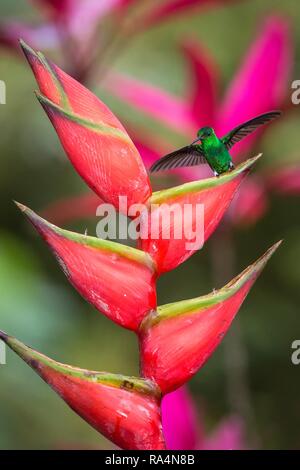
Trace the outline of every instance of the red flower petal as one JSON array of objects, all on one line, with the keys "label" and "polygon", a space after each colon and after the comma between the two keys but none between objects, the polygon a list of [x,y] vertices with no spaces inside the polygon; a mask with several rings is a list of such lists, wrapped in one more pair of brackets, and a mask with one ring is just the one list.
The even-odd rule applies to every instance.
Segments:
[{"label": "red flower petal", "polygon": [[[140,240],[140,248],[149,253],[156,262],[159,274],[173,269],[190,257],[210,236],[218,225],[230,203],[238,187],[250,168],[259,157],[259,156],[245,162],[230,173],[226,173],[218,178],[211,178],[193,182],[169,189],[157,192],[149,199],[150,204],[156,205],[150,214],[144,212],[141,217],[141,232],[144,238]],[[204,236],[200,238],[200,231],[203,227],[199,227],[201,215],[195,210],[203,203],[204,217]],[[170,217],[170,207],[175,204],[178,208],[174,217]],[[169,228],[169,237],[165,234]],[[186,211],[188,203],[190,212]],[[178,239],[177,231],[181,233]],[[196,240],[196,233],[199,239]]]},{"label": "red flower petal", "polygon": [[75,168],[88,185],[104,200],[119,207],[119,196],[128,196],[128,205],[145,202],[151,194],[150,182],[141,158],[136,148],[121,124],[109,109],[92,93],[49,61],[41,54],[34,51],[22,42],[22,47],[35,75],[43,96],[38,94],[39,99],[55,128],[65,150]]},{"label": "red flower petal", "polygon": [[144,317],[145,313],[156,307],[156,300],[155,281],[156,275],[154,265],[149,255],[139,250],[120,244],[63,230],[51,224],[23,205],[17,204],[32,223],[54,253],[69,280],[82,296],[110,319],[128,329],[136,330]]},{"label": "red flower petal", "polygon": [[45,382],[49,384],[74,411],[98,431],[122,449],[139,450],[165,449],[160,416],[160,392],[152,382],[137,378],[129,377],[102,372],[96,372],[77,368],[57,362],[24,345],[24,344],[0,331],[0,338],[39,374]]},{"label": "red flower petal", "polygon": [[205,296],[189,300],[178,302],[160,307],[146,318],[140,328],[140,342],[142,375],[156,382],[164,394],[172,391],[179,387],[192,377],[203,365],[217,347],[233,320],[247,294],[268,260],[280,244],[280,242],[272,247],[258,260],[220,290]]}]

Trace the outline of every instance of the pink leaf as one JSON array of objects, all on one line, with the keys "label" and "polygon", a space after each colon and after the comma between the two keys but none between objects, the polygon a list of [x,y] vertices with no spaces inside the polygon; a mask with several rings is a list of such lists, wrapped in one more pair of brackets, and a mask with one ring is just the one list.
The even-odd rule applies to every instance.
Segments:
[{"label": "pink leaf", "polygon": [[286,166],[276,169],[269,174],[266,179],[268,188],[279,194],[299,196],[300,194],[300,164],[295,164]]},{"label": "pink leaf", "polygon": [[184,133],[194,133],[195,128],[195,124],[188,105],[181,99],[170,94],[166,91],[164,91],[157,87],[123,75],[114,75],[109,77],[105,84],[106,88],[115,95],[140,111],[161,122],[168,127],[173,128],[179,132]]},{"label": "pink leaf", "polygon": [[[218,134],[223,135],[231,130],[237,125],[264,112],[280,107],[284,98],[287,88],[287,83],[291,68],[291,57],[292,49],[287,22],[278,17],[271,17],[266,22],[260,34],[251,47],[227,92],[222,106],[220,112],[217,124]],[[258,136],[260,132],[256,132],[245,139],[241,143],[236,145],[234,149],[245,152]]]},{"label": "pink leaf", "polygon": [[194,117],[195,122],[199,129],[204,126],[214,126],[217,108],[217,101],[218,79],[216,68],[209,56],[204,50],[203,51],[195,40],[184,41],[183,49],[191,71],[190,80],[188,87],[188,102],[190,102],[192,107],[191,111]]},{"label": "pink leaf", "polygon": [[200,428],[200,424],[197,419],[197,411],[187,388],[184,386],[164,396],[162,402],[162,418],[163,430],[167,449],[172,450],[193,450],[197,448],[197,444],[201,438],[202,431]]},{"label": "pink leaf", "polygon": [[248,178],[242,186],[232,202],[229,213],[233,222],[233,223],[247,227],[254,224],[264,216],[268,208],[268,200],[263,181],[253,175],[252,177]]}]

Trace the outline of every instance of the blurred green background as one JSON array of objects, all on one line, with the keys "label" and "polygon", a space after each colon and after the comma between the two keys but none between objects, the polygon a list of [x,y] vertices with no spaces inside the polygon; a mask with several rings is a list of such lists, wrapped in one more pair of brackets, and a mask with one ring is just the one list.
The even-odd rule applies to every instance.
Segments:
[{"label": "blurred green background", "polygon": [[[0,107],[0,316],[0,328],[56,360],[86,368],[138,375],[138,351],[135,336],[112,323],[85,302],[69,284],[48,250],[13,204],[12,199],[21,201],[37,211],[61,197],[84,192],[85,186],[69,163],[48,120],[32,93],[36,86],[31,71],[22,57],[8,52],[4,48],[0,50],[0,79],[7,83],[7,104]],[[233,233],[236,250],[235,275],[255,259],[274,242],[281,238],[285,240],[242,307],[239,316],[239,325],[246,359],[245,378],[250,410],[246,434],[262,448],[300,448],[300,367],[291,364],[291,342],[300,338],[299,304],[300,300],[300,236],[299,197],[272,197],[270,209],[264,218],[254,226]],[[293,79],[300,79],[300,10],[297,0],[249,0],[197,13],[182,15],[137,36],[115,63],[116,68],[180,95],[184,88],[185,72],[182,58],[176,46],[180,37],[192,32],[212,52],[220,67],[223,87],[227,85],[265,16],[275,11],[290,18],[296,52]],[[110,444],[68,408],[17,356],[7,350],[7,365],[0,367],[0,449],[109,448]],[[214,428],[221,418],[235,411],[229,392],[235,364],[228,365],[225,343],[233,340],[230,334],[202,370],[193,378],[189,385],[198,407],[205,415],[205,426],[208,431]],[[212,268],[211,255],[215,234],[204,249],[174,271],[164,276],[158,282],[158,298],[160,304],[207,293],[217,287]],[[265,157],[260,167],[272,167],[273,160],[300,161],[299,140],[300,114],[294,113],[276,128],[278,133],[260,145]],[[35,18],[35,12],[25,0],[1,0],[1,18]],[[103,92],[98,92],[118,116],[126,116],[130,109]],[[82,233],[88,225],[89,234],[95,234],[96,223],[95,219],[76,223],[71,226]],[[132,114],[132,122],[141,118]],[[153,125],[145,120],[144,125]]]}]

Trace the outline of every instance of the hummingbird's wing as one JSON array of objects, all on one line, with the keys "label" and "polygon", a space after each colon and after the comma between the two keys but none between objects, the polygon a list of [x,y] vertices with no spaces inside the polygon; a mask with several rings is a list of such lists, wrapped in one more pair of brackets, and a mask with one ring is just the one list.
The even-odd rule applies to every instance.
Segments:
[{"label": "hummingbird's wing", "polygon": [[194,145],[189,145],[168,154],[158,160],[151,166],[150,171],[151,173],[163,170],[191,166],[195,166],[206,162],[203,152],[198,148],[197,150]]},{"label": "hummingbird's wing", "polygon": [[233,145],[241,140],[249,134],[256,130],[259,126],[263,125],[270,121],[271,121],[281,115],[281,111],[273,111],[258,116],[238,126],[221,139],[229,151]]}]

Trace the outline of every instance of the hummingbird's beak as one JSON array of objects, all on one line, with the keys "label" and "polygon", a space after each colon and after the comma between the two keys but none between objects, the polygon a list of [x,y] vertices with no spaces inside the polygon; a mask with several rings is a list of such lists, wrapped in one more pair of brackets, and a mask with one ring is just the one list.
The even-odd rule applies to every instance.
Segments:
[{"label": "hummingbird's beak", "polygon": [[192,145],[196,144],[197,142],[201,141],[201,137],[198,137],[197,139],[192,142]]}]

